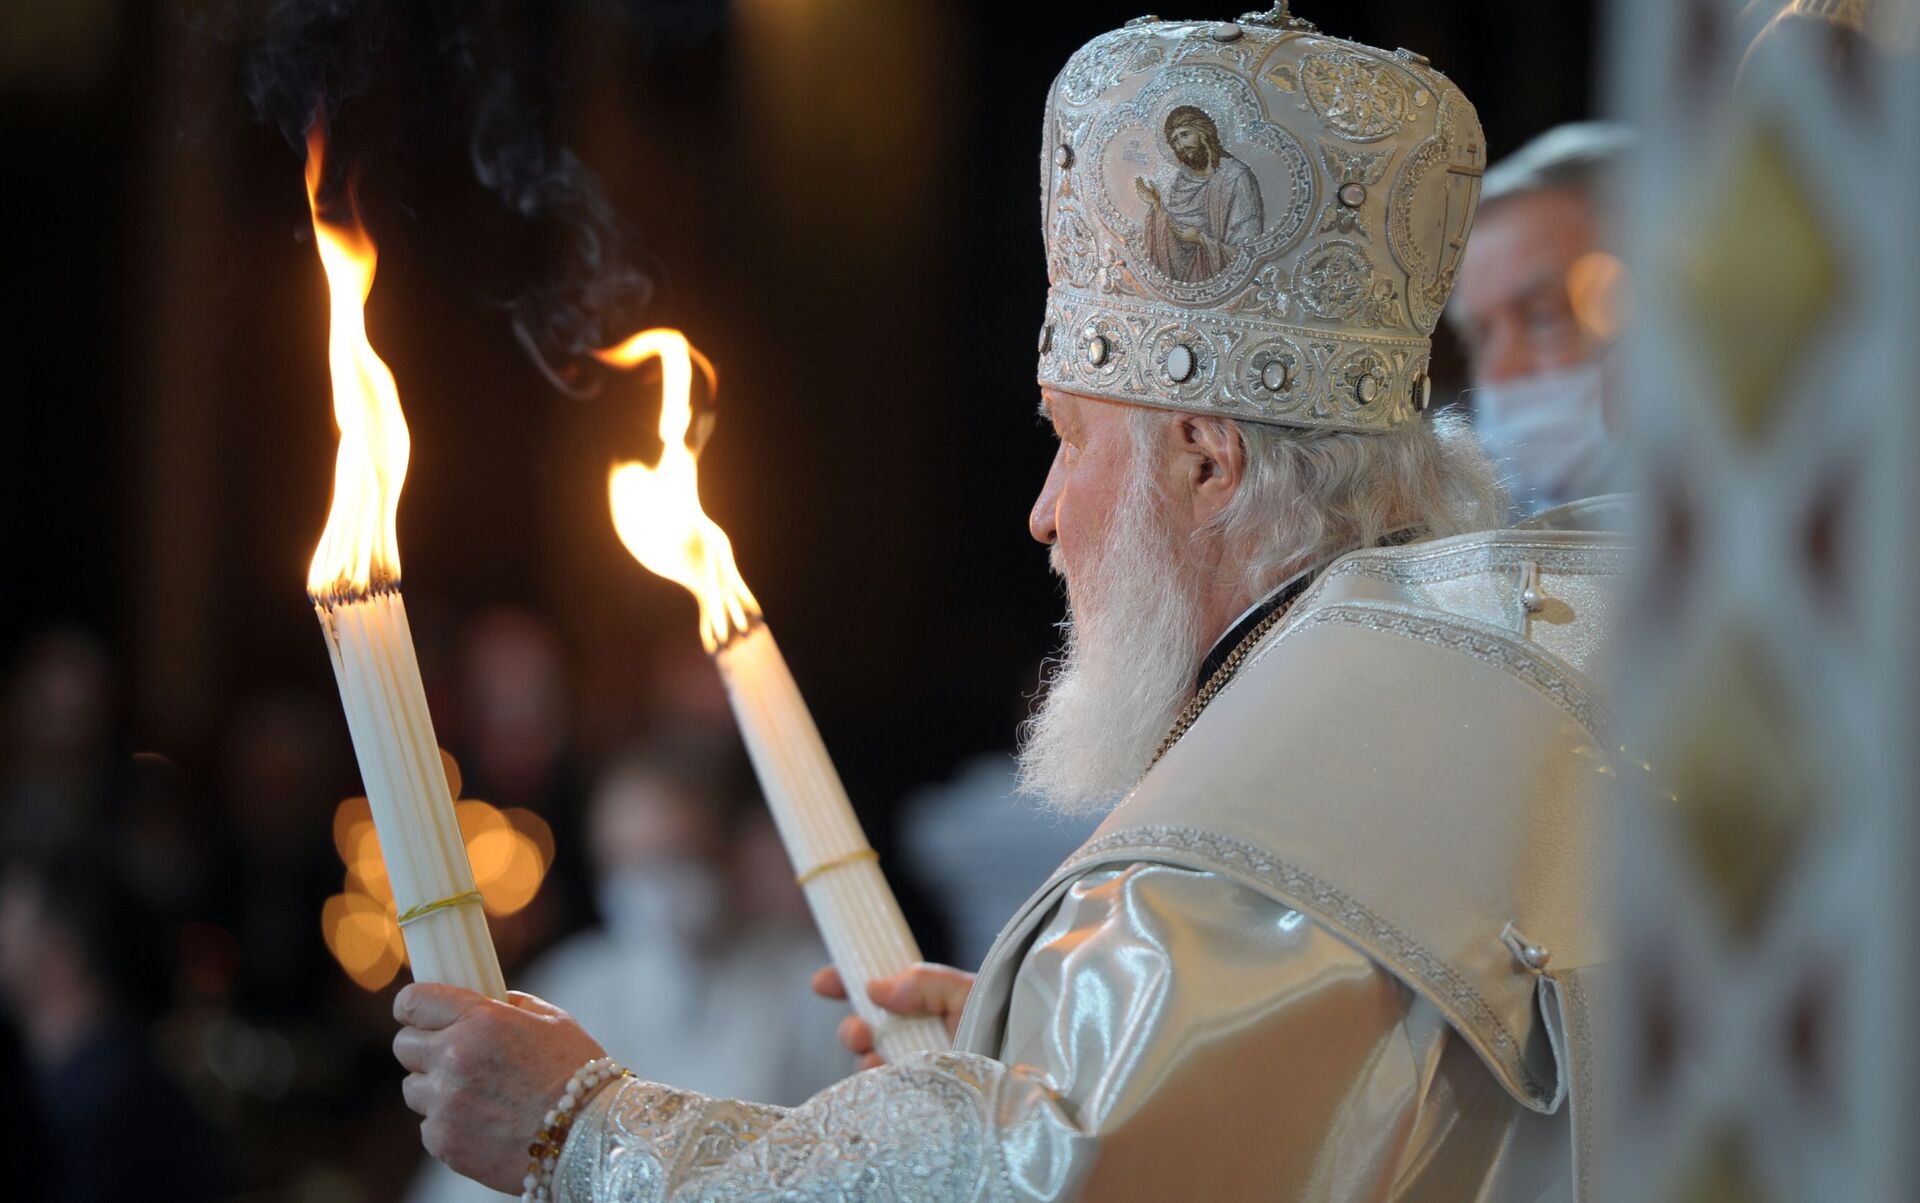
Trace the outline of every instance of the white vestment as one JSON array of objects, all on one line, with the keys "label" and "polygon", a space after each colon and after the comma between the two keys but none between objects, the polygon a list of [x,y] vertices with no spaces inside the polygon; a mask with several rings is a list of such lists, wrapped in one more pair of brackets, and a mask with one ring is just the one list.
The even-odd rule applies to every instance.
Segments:
[{"label": "white vestment", "polygon": [[[524,989],[568,1011],[621,1064],[646,1066],[650,1074],[701,1093],[779,1104],[799,1103],[853,1071],[854,1059],[836,1042],[833,1032],[845,1008],[814,996],[806,983],[828,956],[813,933],[759,925],[694,952],[656,932],[644,940],[598,927],[574,934],[547,953],[524,974]],[[406,1203],[506,1203],[512,1197],[492,1191],[427,1157],[408,1193]]]},{"label": "white vestment", "polygon": [[1592,1081],[1588,986],[1606,958],[1606,713],[1587,671],[1599,658],[1628,551],[1617,536],[1549,528],[1533,527],[1356,553],[1332,564],[1122,806],[1007,926],[981,970],[954,1050],[859,1074],[789,1110],[711,1098],[634,1078],[600,1092],[574,1125],[555,1177],[565,1203],[707,1200],[1037,1203],[1058,1200],[1528,1200],[1580,1198],[1584,1186]]}]

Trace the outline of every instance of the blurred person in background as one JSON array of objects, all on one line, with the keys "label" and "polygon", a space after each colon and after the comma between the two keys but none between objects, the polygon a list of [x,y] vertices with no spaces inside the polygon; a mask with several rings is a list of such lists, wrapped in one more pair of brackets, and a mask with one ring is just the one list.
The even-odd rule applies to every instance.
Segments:
[{"label": "blurred person in background", "polygon": [[1606,206],[1609,190],[1636,142],[1633,132],[1616,124],[1572,123],[1549,130],[1488,170],[1473,233],[1460,268],[1449,315],[1468,357],[1475,428],[1488,452],[1506,476],[1519,516],[1620,488],[1622,467],[1609,395],[1614,369],[1612,352],[1625,316],[1625,271],[1612,246]]},{"label": "blurred person in background", "polygon": [[[805,920],[784,854],[770,860],[776,881],[765,880],[769,859],[760,851],[777,844],[764,810],[744,804],[742,753],[728,733],[697,729],[666,736],[617,756],[600,777],[588,800],[587,839],[595,870],[600,926],[574,935],[537,960],[516,986],[554,1001],[592,1027],[611,1054],[716,1095],[783,1105],[800,1103],[853,1069],[851,1058],[834,1043],[839,1009],[813,996],[807,981],[827,956]],[[410,1197],[413,1203],[495,1200],[502,1197],[429,1159]]]},{"label": "blurred person in background", "polygon": [[95,634],[75,627],[55,627],[25,644],[5,689],[4,786],[0,793],[0,834],[8,847],[55,848],[87,840],[101,819],[107,796],[113,788],[114,767],[125,761],[111,753],[114,737],[112,667],[107,651]]},{"label": "blurred person in background", "polygon": [[320,940],[287,940],[284,933],[309,928],[320,901],[340,889],[341,869],[330,830],[338,796],[357,785],[357,777],[340,781],[337,766],[350,762],[350,751],[338,745],[338,717],[321,698],[287,690],[251,697],[233,709],[222,757],[226,821],[243,850],[231,866],[221,912],[231,917],[240,950],[235,1006],[254,1017],[271,1020],[303,1015],[335,971]]},{"label": "blurred person in background", "polygon": [[934,781],[909,793],[900,805],[900,855],[909,872],[937,900],[946,923],[952,963],[969,968],[979,964],[1014,911],[1101,824],[1098,815],[1063,815],[1018,791],[1018,765],[1011,749],[980,753],[957,765],[948,781]]},{"label": "blurred person in background", "polygon": [[[825,956],[815,936],[746,919],[737,907],[736,827],[769,821],[742,803],[742,755],[729,735],[695,730],[668,737],[614,759],[592,793],[587,819],[601,925],[554,948],[527,976],[532,990],[605,1022],[611,1047],[647,1064],[666,1063],[733,1096],[782,1105],[803,1100],[850,1069],[846,1056],[832,1045],[838,1010],[812,997],[805,983]],[[791,882],[791,868],[782,865],[781,883]]]},{"label": "blurred person in background", "polygon": [[218,867],[234,858],[228,846],[231,832],[200,785],[177,762],[154,752],[138,752],[129,757],[127,777],[99,835],[110,838],[116,864],[143,902],[166,921],[177,925],[206,918],[212,911],[216,893],[227,885]]},{"label": "blurred person in background", "polygon": [[24,1194],[8,1191],[8,1198],[54,1198],[72,1203],[213,1199],[222,1191],[219,1151],[211,1128],[155,1058],[149,1029],[168,997],[170,940],[151,908],[103,868],[99,858],[30,856],[12,858],[0,872],[0,998],[21,1032],[35,1132],[18,1146],[13,1174],[32,1173]]},{"label": "blurred person in background", "polygon": [[726,833],[730,846],[729,866],[732,874],[731,911],[745,924],[770,933],[785,932],[791,938],[817,944],[817,930],[804,893],[794,878],[793,865],[770,815],[764,806],[748,806]]},{"label": "blurred person in background", "polygon": [[1092,832],[1098,821],[1096,816],[1067,816],[1048,810],[1034,799],[1017,793],[1017,763],[1011,750],[981,753],[962,762],[949,779],[921,786],[904,798],[900,842],[905,866],[936,900],[948,928],[952,964],[977,968],[1007,919]]},{"label": "blurred person in background", "polygon": [[[977,968],[1009,917],[1097,828],[1100,816],[1068,814],[1046,807],[1042,799],[1019,792],[1017,753],[1012,748],[976,754],[959,764],[948,780],[929,783],[909,793],[903,801],[899,840],[906,869],[929,889],[947,923],[952,964]],[[1037,665],[1035,679],[1045,679],[1046,665]],[[1015,725],[1025,720],[1023,713],[1012,716]]]},{"label": "blurred person in background", "polygon": [[[482,799],[500,808],[526,807],[549,822],[559,848],[576,849],[583,847],[582,815],[587,778],[574,726],[573,683],[566,651],[551,624],[540,615],[516,608],[494,608],[470,620],[463,633],[455,687],[444,709],[451,718],[441,736],[461,767],[463,798]],[[591,885],[577,855],[557,857],[535,903],[510,917],[509,925],[496,933],[505,968],[513,972],[521,949],[542,947],[554,937],[576,929],[594,912]]]},{"label": "blurred person in background", "polygon": [[559,642],[548,623],[537,615],[514,609],[496,609],[475,618],[465,632],[462,648],[457,738],[467,793],[503,807],[524,806],[548,815],[571,799],[576,781],[570,735],[567,668]]}]

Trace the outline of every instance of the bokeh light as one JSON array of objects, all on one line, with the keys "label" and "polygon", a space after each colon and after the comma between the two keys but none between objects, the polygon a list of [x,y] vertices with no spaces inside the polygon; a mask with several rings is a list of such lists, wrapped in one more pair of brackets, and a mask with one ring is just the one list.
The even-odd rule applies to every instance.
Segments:
[{"label": "bokeh light", "polygon": [[1568,269],[1567,278],[1569,297],[1575,317],[1591,337],[1602,342],[1610,342],[1618,335],[1629,315],[1631,299],[1628,288],[1628,270],[1617,256],[1604,252],[1591,252],[1574,261]]},{"label": "bokeh light", "polygon": [[529,838],[538,850],[543,867],[550,869],[553,865],[556,853],[556,844],[550,824],[539,814],[526,808],[517,807],[508,809],[502,812],[515,829]]},{"label": "bokeh light", "polygon": [[400,931],[390,908],[363,894],[345,893],[330,897],[323,906],[322,929],[328,948],[342,968],[357,985],[369,991],[379,991],[392,981],[403,964],[404,947]]},{"label": "bokeh light", "polygon": [[[323,908],[322,929],[329,950],[353,982],[372,992],[385,988],[407,962],[404,942],[396,920],[395,901],[367,798],[354,796],[338,803],[333,820],[334,844],[345,870],[342,893],[330,897]],[[455,813],[486,913],[501,918],[523,910],[537,895],[553,859],[555,846],[551,827],[539,814],[521,807],[503,811],[484,801],[471,799],[456,802]],[[441,754],[452,794],[457,799],[463,782],[457,762],[442,748]]]},{"label": "bokeh light", "polygon": [[440,755],[447,780],[451,797],[457,800],[461,797],[463,782],[461,771],[455,758],[443,748],[440,748]]},{"label": "bokeh light", "polygon": [[363,894],[390,908],[395,904],[390,881],[381,852],[375,827],[370,820],[354,828],[350,844],[352,851],[347,863],[346,889]]},{"label": "bokeh light", "polygon": [[352,865],[355,853],[355,830],[362,825],[371,827],[372,819],[369,801],[365,796],[347,798],[340,802],[336,809],[333,820],[333,838],[336,851],[344,864]]}]

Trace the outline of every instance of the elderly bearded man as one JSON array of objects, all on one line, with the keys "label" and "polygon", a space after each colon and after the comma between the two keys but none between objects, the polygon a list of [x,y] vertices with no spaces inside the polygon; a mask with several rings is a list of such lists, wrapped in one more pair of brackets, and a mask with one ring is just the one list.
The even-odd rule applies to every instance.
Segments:
[{"label": "elderly bearded man", "polygon": [[[1458,425],[1424,417],[1428,349],[1470,222],[1485,152],[1473,109],[1425,60],[1322,36],[1282,8],[1229,23],[1140,21],[1093,41],[1070,60],[1049,97],[1042,162],[1051,282],[1038,379],[1061,444],[1031,521],[1068,583],[1073,632],[1021,757],[1027,781],[1062,807],[1120,806],[1007,926],[974,982],[950,1052],[868,1069],[791,1110],[705,1097],[646,1080],[646,1067],[586,1095],[558,1154],[524,1152],[571,1073],[600,1050],[566,1015],[523,995],[504,1005],[444,987],[413,985],[398,997],[396,1051],[430,1151],[483,1182],[576,1203],[670,1200],[1529,1200],[1576,1197],[1585,1179],[1589,1029],[1584,976],[1602,960],[1599,789],[1607,765],[1603,709],[1587,676],[1625,550],[1613,536],[1559,528],[1485,532],[1500,504],[1484,459]],[[1203,110],[1262,186],[1266,219],[1236,259],[1202,285],[1154,271],[1130,168],[1180,106]],[[953,978],[923,972],[875,993],[898,1010],[941,1009],[924,992]],[[1563,527],[1603,507],[1555,514]]]}]

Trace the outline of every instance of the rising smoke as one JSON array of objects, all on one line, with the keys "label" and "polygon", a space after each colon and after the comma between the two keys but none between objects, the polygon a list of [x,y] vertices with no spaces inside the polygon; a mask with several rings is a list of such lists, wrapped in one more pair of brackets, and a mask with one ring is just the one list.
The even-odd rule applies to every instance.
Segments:
[{"label": "rising smoke", "polygon": [[641,315],[654,296],[656,271],[643,270],[635,243],[609,205],[596,178],[569,149],[552,147],[517,98],[510,74],[495,71],[479,103],[470,138],[470,156],[476,178],[522,220],[553,222],[561,242],[547,276],[529,286],[511,305],[511,324],[518,340],[550,382],[573,395],[591,395],[600,379],[587,355],[639,327]]},{"label": "rising smoke", "polygon": [[[246,41],[245,88],[257,119],[274,125],[294,148],[303,148],[307,125],[317,117],[330,123],[358,99],[388,83],[381,73],[407,73],[416,92],[428,96],[446,137],[463,137],[475,179],[547,250],[540,270],[504,307],[513,332],[537,368],[560,391],[583,398],[597,392],[603,376],[590,354],[641,325],[663,272],[607,201],[597,176],[572,152],[551,142],[528,95],[546,86],[537,49],[565,17],[568,4],[466,0],[280,0],[263,12],[235,13],[231,27]],[[725,20],[725,0],[630,0],[617,7],[640,50],[678,49],[711,36]]]}]

